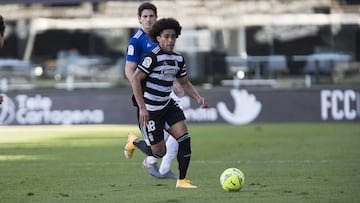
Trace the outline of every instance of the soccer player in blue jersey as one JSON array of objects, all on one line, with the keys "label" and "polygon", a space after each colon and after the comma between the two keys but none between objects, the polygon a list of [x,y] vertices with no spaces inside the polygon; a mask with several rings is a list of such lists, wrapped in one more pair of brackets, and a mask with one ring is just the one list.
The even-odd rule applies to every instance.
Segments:
[{"label": "soccer player in blue jersey", "polygon": [[[141,4],[138,8],[138,19],[141,25],[141,28],[137,30],[137,31],[130,40],[128,44],[126,56],[125,73],[127,78],[131,80],[137,66],[143,56],[158,44],[150,40],[147,33],[148,33],[152,26],[156,22],[157,16],[157,9],[155,5],[148,2],[146,2]],[[170,169],[172,160],[176,157],[177,152],[178,148],[178,144],[176,140],[172,137],[166,134],[166,143],[168,151],[164,157],[163,156],[159,169],[157,165],[157,160],[154,156],[149,156],[144,159],[143,164],[144,168],[148,170],[151,175],[158,178],[166,178],[177,179],[177,177]],[[132,158],[134,150],[124,150],[126,158]],[[130,133],[129,136],[131,139],[136,137],[135,133]],[[150,145],[150,144],[146,139],[145,141]]]},{"label": "soccer player in blue jersey", "polygon": [[183,111],[175,101],[170,96],[174,80],[177,80],[184,90],[186,94],[193,98],[201,107],[207,108],[207,101],[202,97],[199,94],[188,79],[184,57],[181,54],[173,50],[177,39],[181,32],[181,27],[177,20],[170,18],[164,18],[155,23],[149,33],[150,38],[159,44],[145,55],[139,64],[131,80],[131,85],[139,110],[139,124],[143,134],[150,142],[151,146],[139,144],[139,139],[128,140],[127,148],[138,148],[146,154],[161,158],[166,154],[167,148],[164,139],[164,133],[163,129],[165,125],[169,126],[168,130],[172,136],[176,139],[179,144],[177,156],[179,172],[179,176],[175,186],[178,188],[198,188],[194,185],[186,178],[191,156],[190,136],[185,121],[185,116]]}]

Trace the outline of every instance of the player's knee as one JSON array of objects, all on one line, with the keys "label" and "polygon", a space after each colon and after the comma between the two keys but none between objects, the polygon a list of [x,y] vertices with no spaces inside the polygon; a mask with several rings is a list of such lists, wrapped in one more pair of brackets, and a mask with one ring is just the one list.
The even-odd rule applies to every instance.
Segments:
[{"label": "player's knee", "polygon": [[166,155],[165,154],[161,154],[153,153],[154,157],[158,158],[162,158]]},{"label": "player's knee", "polygon": [[166,147],[165,149],[161,149],[153,151],[153,153],[154,157],[159,158],[161,158],[165,156],[166,152]]}]

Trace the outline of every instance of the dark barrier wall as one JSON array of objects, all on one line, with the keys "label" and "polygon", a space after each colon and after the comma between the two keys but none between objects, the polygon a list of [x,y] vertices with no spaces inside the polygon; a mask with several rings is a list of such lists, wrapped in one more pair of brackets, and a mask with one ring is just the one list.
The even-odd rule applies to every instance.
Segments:
[{"label": "dark barrier wall", "polygon": [[[241,89],[203,90],[199,92],[209,100],[210,108],[202,109],[188,97],[181,98],[180,102],[189,123],[228,123],[236,125],[241,125],[259,122],[263,123],[284,122],[318,122],[337,121],[341,122],[352,121],[360,122],[360,88],[350,88],[346,89],[300,89],[278,90],[249,90]],[[5,98],[3,103],[0,107],[0,125],[36,125],[40,124],[55,125],[90,124],[136,124],[135,109],[132,104],[130,90],[104,90],[61,92],[13,93],[3,94]]]}]

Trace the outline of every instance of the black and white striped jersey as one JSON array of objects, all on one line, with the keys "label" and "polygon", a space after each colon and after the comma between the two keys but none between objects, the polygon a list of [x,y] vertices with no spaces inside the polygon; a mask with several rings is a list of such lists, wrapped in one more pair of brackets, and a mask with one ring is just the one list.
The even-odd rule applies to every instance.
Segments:
[{"label": "black and white striped jersey", "polygon": [[187,75],[185,62],[183,57],[180,53],[174,52],[170,54],[165,53],[158,45],[145,55],[138,65],[138,68],[148,76],[142,81],[142,87],[144,100],[146,107],[147,111],[157,111],[163,109],[167,105],[170,100],[170,94],[172,90],[173,81],[175,78],[179,78],[183,77]]}]

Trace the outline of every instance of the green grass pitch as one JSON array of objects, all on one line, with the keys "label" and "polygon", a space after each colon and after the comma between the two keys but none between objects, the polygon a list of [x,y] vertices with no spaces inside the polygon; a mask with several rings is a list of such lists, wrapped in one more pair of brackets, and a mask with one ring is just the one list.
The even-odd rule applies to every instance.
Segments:
[{"label": "green grass pitch", "polygon": [[[235,126],[224,124],[192,124],[188,126],[192,139],[192,156],[188,176],[199,189],[175,189],[175,180],[159,180],[152,177],[142,168],[142,161],[145,156],[139,151],[135,151],[134,159],[128,160],[123,157],[123,148],[129,131],[139,132],[135,125],[109,125],[53,126],[14,126],[0,127],[0,202],[8,203],[35,202],[127,202],[155,202],[159,203],[216,202],[274,202],[278,203],[299,202],[360,202],[360,123],[307,123],[285,124],[252,124],[244,126]],[[224,192],[220,186],[219,178],[222,171],[230,167],[237,167],[245,173],[246,183],[241,192]],[[172,170],[177,173],[177,160],[172,163]]]}]

